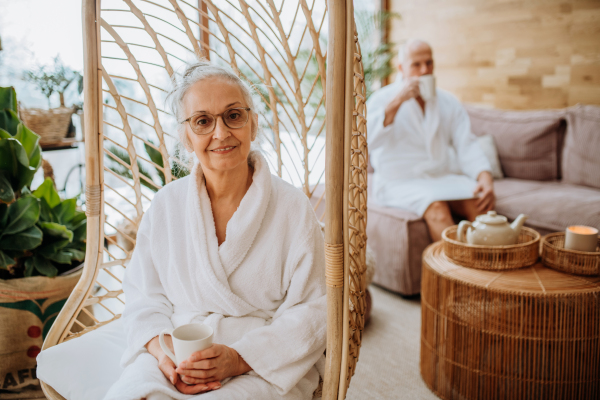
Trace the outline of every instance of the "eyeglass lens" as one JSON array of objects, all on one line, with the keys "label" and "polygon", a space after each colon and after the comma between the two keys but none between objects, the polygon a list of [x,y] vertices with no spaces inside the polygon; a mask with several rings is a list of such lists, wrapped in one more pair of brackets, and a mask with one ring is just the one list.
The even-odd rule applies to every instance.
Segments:
[{"label": "eyeglass lens", "polygon": [[[201,135],[212,132],[216,124],[217,117],[211,114],[199,114],[194,116],[190,120],[190,124],[194,133]],[[240,108],[226,110],[222,116],[224,122],[227,127],[234,129],[243,127],[248,120],[248,111]]]}]

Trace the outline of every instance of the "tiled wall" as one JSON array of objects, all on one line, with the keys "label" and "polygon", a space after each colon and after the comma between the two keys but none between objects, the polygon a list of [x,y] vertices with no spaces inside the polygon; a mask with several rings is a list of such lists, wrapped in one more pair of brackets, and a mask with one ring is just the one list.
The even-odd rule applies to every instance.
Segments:
[{"label": "tiled wall", "polygon": [[435,70],[439,86],[451,91],[463,101],[497,108],[514,109],[561,108],[579,103],[600,104],[600,1],[550,0],[390,0],[390,10],[401,14],[401,19],[392,21],[389,34],[390,41],[400,43],[410,37],[422,38],[430,42],[434,48]]}]

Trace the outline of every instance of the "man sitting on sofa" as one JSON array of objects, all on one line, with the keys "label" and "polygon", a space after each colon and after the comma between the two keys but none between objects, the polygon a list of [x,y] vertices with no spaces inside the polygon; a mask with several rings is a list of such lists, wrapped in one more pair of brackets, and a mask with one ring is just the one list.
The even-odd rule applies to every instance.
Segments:
[{"label": "man sitting on sofa", "polygon": [[490,165],[470,129],[470,119],[458,99],[448,92],[432,87],[427,96],[420,92],[420,80],[432,80],[434,65],[431,46],[420,40],[409,40],[400,52],[399,77],[396,82],[375,92],[367,102],[368,114],[368,141],[371,165],[374,169],[374,199],[382,205],[406,209],[423,217],[433,241],[440,240],[442,231],[453,224],[452,212],[470,220],[494,208],[495,199]]}]

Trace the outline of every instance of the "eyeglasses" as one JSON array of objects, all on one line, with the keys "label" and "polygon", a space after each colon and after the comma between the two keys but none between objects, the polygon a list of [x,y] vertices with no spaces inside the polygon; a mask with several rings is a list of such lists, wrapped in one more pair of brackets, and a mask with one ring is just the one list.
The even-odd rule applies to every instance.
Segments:
[{"label": "eyeglasses", "polygon": [[182,123],[188,122],[194,134],[201,135],[206,135],[211,133],[215,129],[217,118],[221,117],[226,126],[232,129],[237,129],[245,126],[249,118],[249,112],[252,108],[244,107],[232,108],[225,111],[223,113],[214,115],[209,113],[198,113],[179,123]]}]

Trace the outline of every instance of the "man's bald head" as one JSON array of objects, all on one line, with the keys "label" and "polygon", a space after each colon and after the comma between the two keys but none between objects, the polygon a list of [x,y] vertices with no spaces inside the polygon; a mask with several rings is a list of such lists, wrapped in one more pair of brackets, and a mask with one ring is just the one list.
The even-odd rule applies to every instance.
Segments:
[{"label": "man's bald head", "polygon": [[409,39],[400,50],[400,63],[398,67],[404,77],[420,76],[429,74],[433,74],[433,70],[434,64],[431,46],[425,41],[418,39]]}]

